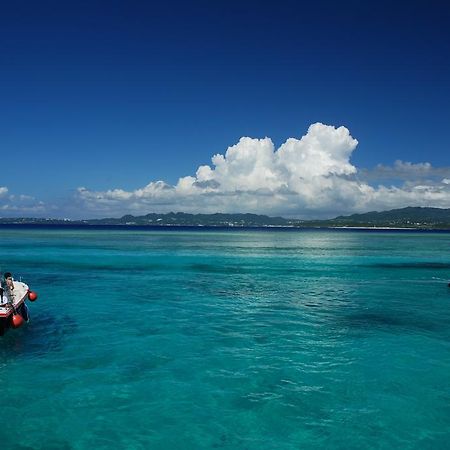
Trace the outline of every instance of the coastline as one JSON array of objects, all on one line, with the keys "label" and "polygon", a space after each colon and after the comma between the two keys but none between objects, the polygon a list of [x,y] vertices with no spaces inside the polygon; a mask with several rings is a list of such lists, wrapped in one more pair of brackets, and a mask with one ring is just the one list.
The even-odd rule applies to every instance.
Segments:
[{"label": "coastline", "polygon": [[149,225],[113,224],[76,224],[66,223],[62,224],[40,223],[16,223],[0,224],[0,229],[30,230],[34,229],[61,230],[99,230],[156,231],[186,231],[203,232],[224,231],[237,232],[241,231],[282,232],[300,232],[317,231],[324,232],[328,231],[341,232],[396,232],[400,233],[404,232],[417,233],[450,233],[450,229],[446,228],[395,227],[379,226],[306,226],[305,227],[277,225],[236,225],[232,226],[228,225],[181,225],[177,224]]},{"label": "coastline", "polygon": [[[336,229],[345,229],[366,230],[426,230],[433,231],[433,229],[427,229],[415,227],[398,227],[376,226],[332,226],[334,227],[329,227],[327,228]],[[449,231],[450,233],[450,230],[446,230]]]}]

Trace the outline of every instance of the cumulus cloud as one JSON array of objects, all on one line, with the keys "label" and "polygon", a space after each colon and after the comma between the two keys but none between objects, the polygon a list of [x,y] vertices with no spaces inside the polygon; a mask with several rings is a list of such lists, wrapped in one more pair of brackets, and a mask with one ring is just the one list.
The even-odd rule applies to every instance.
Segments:
[{"label": "cumulus cloud", "polygon": [[42,215],[48,212],[48,207],[44,202],[36,200],[34,197],[27,195],[19,194],[21,195],[10,194],[9,189],[5,186],[0,187],[0,216],[19,216],[30,215],[37,216]]},{"label": "cumulus cloud", "polygon": [[[118,215],[125,213],[142,214],[152,211],[161,212],[175,211],[196,212],[250,212],[301,217],[322,217],[345,213],[358,212],[375,209],[386,209],[411,205],[448,207],[450,198],[450,172],[448,168],[435,169],[428,163],[415,164],[397,160],[392,167],[379,165],[372,171],[359,171],[349,160],[358,143],[344,126],[338,128],[315,122],[301,139],[290,138],[277,149],[270,138],[256,139],[245,136],[223,153],[212,156],[211,164],[198,167],[195,174],[180,178],[174,186],[161,181],[153,181],[144,187],[133,191],[114,189],[103,191],[92,191],[86,188],[79,188],[76,195],[77,204],[91,216]],[[381,184],[374,188],[370,181],[375,179],[402,180],[402,186]]]},{"label": "cumulus cloud", "polygon": [[379,164],[372,170],[368,170],[364,169],[360,170],[360,179],[364,179],[369,182],[397,182],[412,181],[418,183],[428,179],[428,182],[434,182],[446,177],[450,177],[450,167],[443,167],[435,168],[429,162],[417,163],[405,162],[397,159],[392,166],[390,166]]}]

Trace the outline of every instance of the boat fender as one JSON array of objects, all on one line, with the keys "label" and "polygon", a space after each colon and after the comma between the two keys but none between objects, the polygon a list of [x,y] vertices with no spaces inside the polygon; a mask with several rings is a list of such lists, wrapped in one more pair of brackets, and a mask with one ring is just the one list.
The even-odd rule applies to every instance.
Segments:
[{"label": "boat fender", "polygon": [[38,296],[36,292],[32,291],[28,291],[28,298],[30,301],[34,301],[37,300]]},{"label": "boat fender", "polygon": [[20,314],[16,313],[15,312],[12,316],[12,325],[14,328],[18,328],[23,325],[24,320],[22,316]]}]

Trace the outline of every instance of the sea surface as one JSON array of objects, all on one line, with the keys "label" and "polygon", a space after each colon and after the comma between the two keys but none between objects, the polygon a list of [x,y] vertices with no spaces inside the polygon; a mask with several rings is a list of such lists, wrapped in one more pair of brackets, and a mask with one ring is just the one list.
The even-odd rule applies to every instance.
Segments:
[{"label": "sea surface", "polygon": [[19,330],[10,330],[0,341],[1,416],[0,445],[1,450],[154,449],[446,449],[450,447],[450,250],[450,233],[253,230],[113,229],[10,228],[0,228],[0,268],[22,278],[40,294],[37,302],[29,304],[32,320]]}]

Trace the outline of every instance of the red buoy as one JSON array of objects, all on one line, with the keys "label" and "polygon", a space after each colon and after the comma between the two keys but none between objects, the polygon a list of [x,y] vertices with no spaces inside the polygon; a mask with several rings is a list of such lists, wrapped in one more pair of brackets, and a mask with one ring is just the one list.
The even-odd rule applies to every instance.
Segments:
[{"label": "red buoy", "polygon": [[38,296],[36,292],[32,291],[28,291],[28,298],[30,301],[34,301],[37,300]]},{"label": "red buoy", "polygon": [[18,313],[14,313],[12,316],[12,325],[14,328],[18,328],[22,325],[24,321],[23,317],[19,314]]}]

